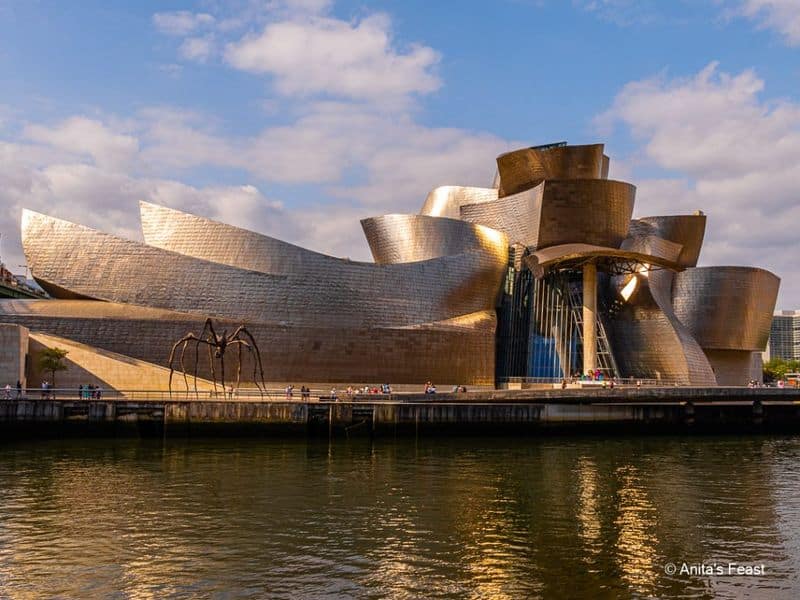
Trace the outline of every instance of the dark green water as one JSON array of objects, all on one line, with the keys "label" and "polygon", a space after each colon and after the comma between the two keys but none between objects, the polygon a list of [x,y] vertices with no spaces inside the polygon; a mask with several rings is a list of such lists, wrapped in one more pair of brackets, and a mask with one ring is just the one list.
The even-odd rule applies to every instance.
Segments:
[{"label": "dark green water", "polygon": [[[543,439],[356,440],[335,442],[212,440],[194,441],[79,440],[0,445],[0,597],[7,598],[323,597],[462,598],[657,597],[800,598],[800,438],[735,437],[617,439],[556,437]],[[665,574],[665,563],[724,564],[764,564],[764,576]]]}]

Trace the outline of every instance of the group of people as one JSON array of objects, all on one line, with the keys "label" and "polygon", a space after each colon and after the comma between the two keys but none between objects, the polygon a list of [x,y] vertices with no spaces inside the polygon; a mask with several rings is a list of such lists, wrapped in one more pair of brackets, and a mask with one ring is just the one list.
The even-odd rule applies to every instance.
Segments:
[{"label": "group of people", "polygon": [[576,372],[572,377],[573,380],[586,381],[602,381],[606,378],[600,369],[593,370],[588,370],[586,373]]},{"label": "group of people", "polygon": [[[311,391],[309,387],[303,385],[300,390],[301,400],[309,400]],[[292,383],[285,388],[286,400],[292,400],[294,395],[294,389],[295,387]]]},{"label": "group of people", "polygon": [[434,394],[437,392],[436,387],[431,381],[427,381],[424,387],[424,393],[427,394]]},{"label": "group of people", "polygon": [[[23,395],[23,387],[21,381],[17,379],[16,388],[16,399],[22,399]],[[10,384],[6,384],[4,391],[4,399],[10,400],[12,395],[12,389]]]},{"label": "group of people", "polygon": [[93,399],[100,400],[102,395],[102,389],[98,386],[90,384],[85,385],[81,384],[78,389],[79,398],[84,400],[89,399]]}]

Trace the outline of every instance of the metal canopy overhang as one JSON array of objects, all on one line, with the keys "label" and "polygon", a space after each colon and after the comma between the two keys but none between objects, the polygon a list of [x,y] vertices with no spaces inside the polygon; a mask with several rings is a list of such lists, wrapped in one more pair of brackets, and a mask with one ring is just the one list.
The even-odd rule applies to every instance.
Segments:
[{"label": "metal canopy overhang", "polygon": [[530,254],[523,259],[523,264],[532,271],[535,277],[542,278],[548,271],[580,268],[587,263],[596,263],[598,270],[613,274],[621,274],[634,273],[658,269],[667,269],[675,271],[681,271],[685,269],[677,262],[660,257],[616,248],[597,246],[586,244],[563,244],[538,250]]}]

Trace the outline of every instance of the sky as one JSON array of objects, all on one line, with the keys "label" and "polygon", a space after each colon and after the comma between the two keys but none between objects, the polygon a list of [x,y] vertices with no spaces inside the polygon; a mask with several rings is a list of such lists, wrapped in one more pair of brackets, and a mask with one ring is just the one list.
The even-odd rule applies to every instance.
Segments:
[{"label": "sky", "polygon": [[238,225],[337,256],[370,260],[358,219],[385,213],[417,213],[429,191],[439,185],[490,185],[499,153],[520,147],[563,141],[575,144],[604,142],[611,159],[610,177],[637,185],[635,216],[706,212],[709,221],[700,265],[747,265],[768,268],[783,279],[777,308],[800,307],[800,0],[532,0],[452,1],[250,0],[122,1],[0,0],[0,258],[13,272],[24,273],[19,227],[21,209],[28,208],[139,240],[138,200],[146,200]]}]

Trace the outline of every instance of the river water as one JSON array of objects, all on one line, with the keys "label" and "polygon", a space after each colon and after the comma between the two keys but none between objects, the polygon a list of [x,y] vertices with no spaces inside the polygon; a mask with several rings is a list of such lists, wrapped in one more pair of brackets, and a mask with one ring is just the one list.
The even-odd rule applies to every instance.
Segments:
[{"label": "river water", "polygon": [[[131,598],[204,597],[344,598],[711,597],[798,598],[800,589],[800,437],[549,437],[545,438],[365,439],[328,441],[286,440],[68,440],[0,444],[0,598]],[[748,573],[729,572],[729,563],[735,563]]]}]

